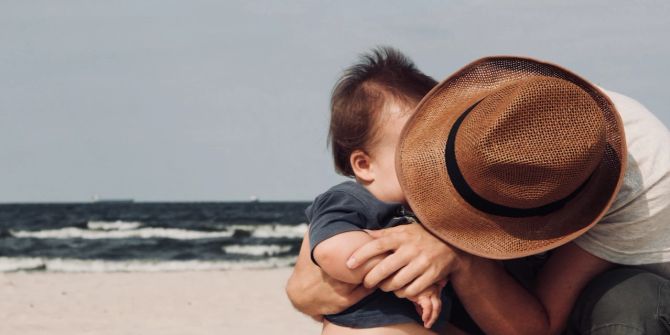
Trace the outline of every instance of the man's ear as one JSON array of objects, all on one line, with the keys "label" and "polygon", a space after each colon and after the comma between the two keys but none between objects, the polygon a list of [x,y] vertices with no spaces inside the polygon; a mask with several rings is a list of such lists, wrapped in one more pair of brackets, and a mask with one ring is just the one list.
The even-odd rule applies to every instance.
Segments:
[{"label": "man's ear", "polygon": [[351,153],[350,158],[350,164],[355,175],[361,182],[369,183],[375,180],[374,172],[371,165],[371,160],[368,154],[361,150],[356,150]]}]

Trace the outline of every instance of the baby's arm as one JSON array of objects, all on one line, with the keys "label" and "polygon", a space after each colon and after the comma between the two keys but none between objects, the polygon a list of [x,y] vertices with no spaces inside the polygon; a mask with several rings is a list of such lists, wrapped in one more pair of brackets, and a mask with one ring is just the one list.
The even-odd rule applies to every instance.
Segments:
[{"label": "baby's arm", "polygon": [[378,263],[387,256],[386,254],[377,256],[371,259],[361,266],[354,269],[349,269],[346,265],[347,260],[353,252],[361,246],[374,239],[363,231],[350,231],[335,235],[317,244],[313,251],[314,258],[323,271],[335,279],[352,284],[360,284],[367,273],[370,270]]}]

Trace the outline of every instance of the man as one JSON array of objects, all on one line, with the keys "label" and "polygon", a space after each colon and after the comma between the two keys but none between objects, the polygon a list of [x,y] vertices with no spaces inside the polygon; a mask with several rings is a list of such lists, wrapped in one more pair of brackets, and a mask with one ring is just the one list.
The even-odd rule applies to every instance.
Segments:
[{"label": "man", "polygon": [[[447,161],[446,167],[434,166],[427,172],[444,171],[443,182],[431,183],[440,187],[428,190],[444,211],[421,209],[429,199],[419,196],[429,183],[418,183],[410,204],[430,233],[418,225],[401,226],[371,233],[376,239],[354,253],[348,264],[353,269],[375,255],[393,252],[366,274],[364,285],[394,291],[401,296],[412,295],[439,280],[448,278],[469,315],[484,332],[492,334],[557,334],[563,331],[578,334],[670,334],[670,176],[670,136],[667,129],[638,102],[619,94],[602,91],[575,75],[559,67],[529,59],[512,57],[490,57],[471,63],[440,84],[419,105],[417,115],[423,110],[431,116],[449,114],[448,125],[439,135],[461,133],[455,118],[463,115],[460,126],[474,127],[466,138],[482,139],[492,132],[494,140],[486,142],[498,149],[503,141],[497,138],[499,128],[523,116],[524,135],[531,134],[535,128],[527,124],[544,126],[534,136],[540,136],[541,142],[529,137],[503,152],[500,159],[517,157],[507,168],[492,163],[484,172],[477,171],[480,145],[461,146],[452,157],[448,155],[449,138],[441,161]],[[287,292],[297,308],[311,315],[335,312],[350,305],[366,293],[364,289],[321,280],[319,271],[304,262],[305,255],[301,253],[294,274],[287,286]],[[530,271],[532,282],[524,287],[523,278],[515,279],[514,262],[508,262],[508,270],[499,262],[489,258],[506,259],[550,250],[545,260],[534,256],[541,263],[536,275]],[[544,111],[543,105],[533,105],[537,97],[557,110],[565,104],[565,114],[543,118],[523,111]],[[553,171],[563,171],[562,178],[545,178],[539,163],[525,157],[549,159]],[[565,160],[544,153],[567,144],[562,153],[585,150]],[[579,117],[582,109],[595,110],[584,119],[594,127],[571,127],[583,123],[562,116]],[[464,210],[473,215],[467,222],[474,229],[455,231]],[[410,143],[411,134],[426,134],[409,121],[402,142]],[[540,93],[518,96],[511,84],[530,90],[538,89]],[[556,120],[561,131],[553,136],[544,136],[554,129],[546,125]],[[518,185],[531,186],[515,193],[499,186],[501,181],[512,189]],[[596,153],[616,158],[603,165],[595,158]],[[476,180],[483,175],[479,183],[463,192],[463,182]],[[474,238],[490,236],[495,230],[497,238],[471,243]],[[526,155],[528,142],[543,150]],[[499,119],[486,120],[493,112],[482,112],[487,109],[501,113]],[[502,251],[500,241],[511,241],[512,249]],[[563,133],[584,136],[587,146],[579,138],[561,137]],[[412,179],[400,172],[403,187]],[[553,98],[554,93],[565,96],[560,104]],[[531,200],[523,198],[537,190],[538,197]],[[440,111],[428,108],[437,99]],[[459,192],[445,192],[443,185],[448,185]],[[412,159],[399,157],[399,166]],[[464,177],[452,174],[459,166]],[[550,87],[550,94],[542,93],[540,87]],[[474,115],[483,121],[468,123]],[[538,77],[542,80],[538,83],[526,84]],[[605,179],[600,188],[591,185]],[[502,178],[489,172],[502,171]],[[451,164],[460,154],[459,164]],[[550,183],[549,189],[536,188]],[[602,179],[603,174],[617,178]],[[411,176],[411,167],[403,171]],[[511,109],[511,116],[502,115]]]}]

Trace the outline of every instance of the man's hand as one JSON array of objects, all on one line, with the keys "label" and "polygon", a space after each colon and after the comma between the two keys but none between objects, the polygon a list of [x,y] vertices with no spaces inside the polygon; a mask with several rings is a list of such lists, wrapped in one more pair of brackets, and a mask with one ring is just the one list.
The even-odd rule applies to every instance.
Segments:
[{"label": "man's hand", "polygon": [[370,270],[364,278],[364,286],[369,287],[374,287],[378,285],[383,291],[394,291],[397,296],[401,297],[416,296],[433,284],[445,279],[450,273],[458,271],[469,255],[451,247],[427,231],[418,222],[375,231],[367,231],[375,240],[368,243],[356,250],[347,262],[347,266],[354,268],[366,263],[370,259],[378,255],[389,252],[393,252]]},{"label": "man's hand", "polygon": [[309,253],[309,240],[306,233],[301,248],[293,273],[289,279],[286,287],[286,291],[290,301],[297,310],[312,317],[317,321],[321,320],[322,315],[339,313],[357,302],[369,294],[374,290],[359,285],[349,284],[333,279],[325,273],[317,266],[312,263]]}]

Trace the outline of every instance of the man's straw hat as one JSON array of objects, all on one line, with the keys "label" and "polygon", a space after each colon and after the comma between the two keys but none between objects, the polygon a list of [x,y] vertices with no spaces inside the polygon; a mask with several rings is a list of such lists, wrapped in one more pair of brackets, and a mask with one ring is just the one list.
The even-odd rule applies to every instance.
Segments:
[{"label": "man's straw hat", "polygon": [[610,99],[596,87],[573,73],[555,65],[521,57],[487,57],[469,64],[439,84],[424,97],[403,130],[396,158],[398,176],[410,206],[425,227],[446,242],[472,254],[495,259],[509,259],[537,253],[565,244],[588,230],[606,213],[620,187],[626,162],[626,149],[622,121]]}]

